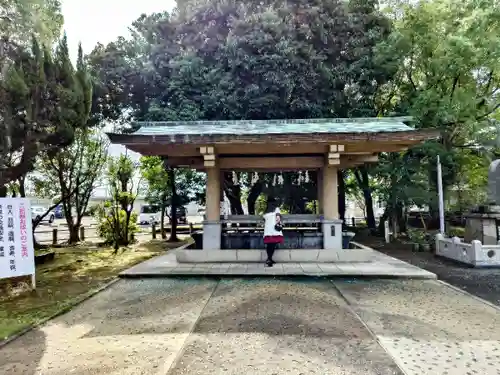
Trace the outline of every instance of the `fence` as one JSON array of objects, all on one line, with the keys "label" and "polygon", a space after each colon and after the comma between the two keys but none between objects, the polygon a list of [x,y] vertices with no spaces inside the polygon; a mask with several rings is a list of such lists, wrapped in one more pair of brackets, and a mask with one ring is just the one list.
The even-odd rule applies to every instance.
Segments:
[{"label": "fence", "polygon": [[[35,237],[38,243],[46,245],[48,244],[57,245],[68,241],[70,236],[68,228],[60,225],[59,227],[41,228],[35,231]],[[102,241],[102,238],[98,236],[97,230],[97,226],[93,225],[81,226],[79,230],[80,239],[81,241],[94,242],[98,242]],[[138,236],[150,236],[154,239],[161,234],[157,225],[153,225],[146,227],[141,227]],[[201,229],[201,225],[191,224],[187,225],[179,225],[177,228],[177,234],[190,234],[199,229]],[[168,226],[164,229],[168,234],[170,231],[170,227]]]},{"label": "fence", "polygon": [[476,267],[499,266],[500,264],[500,244],[496,245],[483,245],[480,241],[475,240],[470,243],[462,242],[460,238],[456,237],[451,238],[447,238],[440,234],[436,234],[436,255],[442,256],[450,259]]}]

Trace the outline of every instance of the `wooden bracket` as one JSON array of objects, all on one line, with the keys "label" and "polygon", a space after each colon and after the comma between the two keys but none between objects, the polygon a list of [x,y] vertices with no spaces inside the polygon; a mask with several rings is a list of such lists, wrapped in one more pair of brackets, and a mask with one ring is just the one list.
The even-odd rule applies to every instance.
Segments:
[{"label": "wooden bracket", "polygon": [[340,153],[345,151],[344,145],[339,145],[335,144],[329,146],[329,151],[327,157],[327,164],[330,165],[340,165]]},{"label": "wooden bracket", "polygon": [[204,160],[204,167],[215,167],[216,165],[216,161],[215,148],[212,146],[203,146],[201,147],[200,148],[200,152],[203,156]]}]

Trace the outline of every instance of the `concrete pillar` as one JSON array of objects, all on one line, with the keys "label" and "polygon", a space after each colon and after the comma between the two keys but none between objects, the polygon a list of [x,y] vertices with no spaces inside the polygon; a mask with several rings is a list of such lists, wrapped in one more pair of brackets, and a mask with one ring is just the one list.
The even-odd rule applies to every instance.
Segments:
[{"label": "concrete pillar", "polygon": [[221,247],[221,234],[220,211],[221,187],[221,174],[218,167],[208,167],[206,170],[207,177],[206,200],[206,220],[203,224],[203,250],[219,250]]},{"label": "concrete pillar", "polygon": [[221,175],[219,169],[215,167],[211,167],[206,170],[207,177],[206,200],[206,212],[208,221],[220,221],[220,209],[221,187]]},{"label": "concrete pillar", "polygon": [[326,165],[323,169],[323,193],[322,191],[323,199],[323,214],[326,220],[331,220],[339,218],[338,205],[338,192],[337,167]]},{"label": "concrete pillar", "polygon": [[342,250],[342,222],[339,218],[338,205],[338,185],[337,166],[324,165],[322,176],[322,183],[323,189],[322,193],[323,211],[323,221],[322,225],[323,235],[323,245],[324,249],[335,250]]},{"label": "concrete pillar", "polygon": [[321,169],[317,171],[317,214],[322,214],[323,212],[323,200],[324,202],[323,195],[323,169]]}]

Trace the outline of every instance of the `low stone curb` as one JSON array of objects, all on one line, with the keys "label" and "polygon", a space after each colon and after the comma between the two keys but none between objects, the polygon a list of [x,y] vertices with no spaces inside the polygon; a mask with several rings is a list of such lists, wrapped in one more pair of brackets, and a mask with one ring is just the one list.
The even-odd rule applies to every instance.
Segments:
[{"label": "low stone curb", "polygon": [[119,281],[119,277],[115,277],[114,279],[107,283],[97,288],[93,289],[86,293],[75,298],[69,305],[62,308],[58,311],[50,316],[45,318],[40,321],[25,328],[12,335],[4,340],[0,341],[0,348],[1,348],[20,337],[24,335],[32,330],[41,326],[53,319],[68,312],[78,305],[85,301],[89,299],[100,292],[106,289],[118,281]]},{"label": "low stone curb", "polygon": [[438,281],[434,275],[412,275],[394,274],[390,275],[381,273],[381,274],[374,273],[368,274],[354,273],[350,274],[346,273],[338,273],[320,272],[316,273],[308,272],[303,272],[291,273],[267,271],[247,273],[249,272],[226,272],[174,271],[165,271],[156,273],[141,272],[132,274],[123,274],[118,276],[123,279],[136,279],[147,278],[151,279],[158,278],[168,278],[185,277],[198,278],[202,277],[227,278],[242,277],[246,278],[265,277],[282,277],[286,278],[301,277],[315,277],[326,278],[349,279],[355,278],[360,279],[374,280],[378,279],[397,280],[427,280]]},{"label": "low stone curb", "polygon": [[458,292],[465,295],[470,297],[495,309],[499,311],[500,311],[500,307],[488,301],[469,292],[458,287],[441,280],[436,280],[437,282]]}]

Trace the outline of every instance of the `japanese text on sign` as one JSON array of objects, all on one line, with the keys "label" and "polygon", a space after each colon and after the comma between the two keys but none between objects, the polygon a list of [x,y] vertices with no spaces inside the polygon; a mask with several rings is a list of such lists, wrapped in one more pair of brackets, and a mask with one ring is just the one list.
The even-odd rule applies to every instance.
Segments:
[{"label": "japanese text on sign", "polygon": [[29,200],[25,198],[0,198],[0,278],[6,278],[34,274],[35,270],[34,261],[34,251],[32,233],[31,206]]}]

